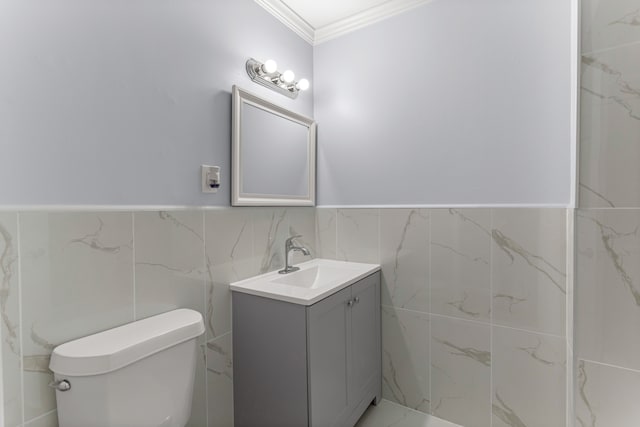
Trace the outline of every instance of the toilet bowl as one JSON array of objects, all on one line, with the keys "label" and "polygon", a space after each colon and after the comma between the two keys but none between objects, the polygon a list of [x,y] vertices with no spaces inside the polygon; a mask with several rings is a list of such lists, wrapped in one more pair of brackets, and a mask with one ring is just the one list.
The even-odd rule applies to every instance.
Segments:
[{"label": "toilet bowl", "polygon": [[54,374],[59,424],[63,427],[184,427],[190,416],[196,361],[198,351],[197,338],[205,332],[201,313],[186,309],[179,309],[141,320],[63,344],[55,348],[51,357],[50,368]]}]

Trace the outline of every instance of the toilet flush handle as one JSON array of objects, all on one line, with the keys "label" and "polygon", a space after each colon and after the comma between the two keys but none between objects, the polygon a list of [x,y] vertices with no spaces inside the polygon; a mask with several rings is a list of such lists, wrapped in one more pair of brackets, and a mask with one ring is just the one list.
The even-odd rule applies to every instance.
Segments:
[{"label": "toilet flush handle", "polygon": [[56,389],[58,391],[63,392],[67,391],[71,389],[71,385],[69,381],[67,380],[56,380],[58,381],[53,381],[49,383],[49,387]]}]

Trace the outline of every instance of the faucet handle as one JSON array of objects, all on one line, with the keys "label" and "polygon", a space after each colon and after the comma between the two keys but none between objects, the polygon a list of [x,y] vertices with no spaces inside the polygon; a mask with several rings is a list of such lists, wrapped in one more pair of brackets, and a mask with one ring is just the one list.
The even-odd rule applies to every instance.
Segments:
[{"label": "faucet handle", "polygon": [[291,237],[287,238],[286,243],[289,244],[293,241],[293,239],[299,238],[303,236],[301,235],[295,235],[293,236],[289,236]]}]

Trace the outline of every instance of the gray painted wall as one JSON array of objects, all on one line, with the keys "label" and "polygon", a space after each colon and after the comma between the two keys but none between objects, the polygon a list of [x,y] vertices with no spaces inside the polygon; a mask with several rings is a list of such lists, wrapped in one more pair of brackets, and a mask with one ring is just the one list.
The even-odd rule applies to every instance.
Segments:
[{"label": "gray painted wall", "polygon": [[[251,0],[144,0],[122,1],[100,0],[2,0],[0,4],[0,193],[0,204],[203,205],[228,205],[230,198],[230,157],[231,85],[237,84],[287,108],[310,116],[313,110],[312,93],[307,91],[294,101],[252,83],[244,72],[244,64],[249,55],[259,59],[276,58],[281,70],[288,68],[312,80],[312,48]],[[222,167],[222,187],[216,195],[203,195],[200,191],[200,164],[214,164]]]},{"label": "gray painted wall", "polygon": [[314,50],[315,112],[319,127],[319,172],[318,196],[320,205],[416,204],[569,204],[571,182],[570,99],[571,92],[570,1],[553,0],[438,0],[372,26],[318,46]]}]

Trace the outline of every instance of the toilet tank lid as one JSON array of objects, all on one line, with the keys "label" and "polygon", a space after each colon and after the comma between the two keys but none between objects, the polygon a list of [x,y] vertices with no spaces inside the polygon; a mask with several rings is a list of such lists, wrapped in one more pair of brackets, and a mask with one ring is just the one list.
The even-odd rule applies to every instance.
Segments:
[{"label": "toilet tank lid", "polygon": [[58,375],[79,376],[87,376],[103,374],[119,369],[168,348],[197,337],[203,334],[205,329],[202,316],[199,312],[188,309],[179,309],[144,319],[59,345],[53,351],[50,363],[50,369]]}]

